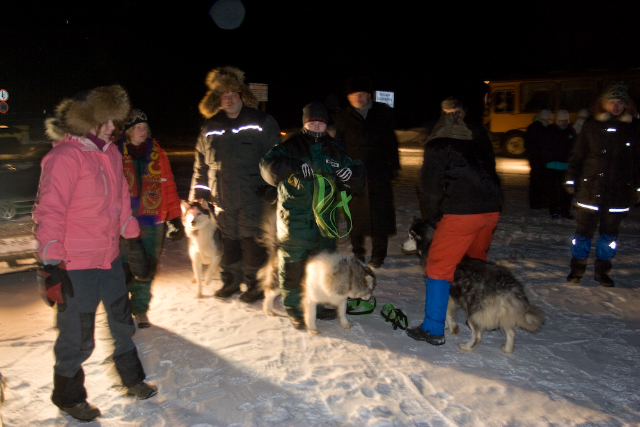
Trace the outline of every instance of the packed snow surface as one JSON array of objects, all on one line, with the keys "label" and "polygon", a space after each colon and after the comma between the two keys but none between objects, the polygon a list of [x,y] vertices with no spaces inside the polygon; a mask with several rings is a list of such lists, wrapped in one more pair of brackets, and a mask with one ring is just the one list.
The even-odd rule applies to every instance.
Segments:
[{"label": "packed snow surface", "polygon": [[[616,288],[604,288],[593,280],[593,256],[580,286],[566,283],[574,220],[552,220],[547,211],[527,208],[527,161],[499,159],[499,169],[507,200],[489,252],[489,260],[507,266],[525,287],[531,302],[546,311],[547,322],[537,334],[516,330],[515,352],[506,355],[499,350],[505,339],[501,331],[486,332],[475,352],[465,353],[456,346],[469,340],[464,311],[458,310],[459,335],[446,334],[446,344],[439,347],[412,340],[401,329],[396,330],[379,315],[384,302],[404,310],[412,326],[420,324],[424,314],[425,280],[417,256],[402,255],[399,249],[414,216],[420,216],[414,187],[422,157],[420,147],[402,149],[403,172],[395,185],[398,234],[390,239],[388,259],[377,272],[377,309],[371,315],[351,316],[352,330],[343,330],[337,321],[318,321],[319,336],[292,329],[278,298],[275,318],[262,314],[261,303],[246,305],[233,298],[221,301],[211,296],[221,285],[218,274],[202,299],[196,299],[186,241],[166,241],[149,314],[153,327],[137,331],[134,338],[149,381],[159,387],[158,395],[144,402],[124,398],[122,389],[114,386],[105,313],[101,307],[97,316],[96,349],[84,366],[89,400],[101,409],[103,416],[87,426],[209,427],[272,426],[363,426],[382,427],[419,426],[634,426],[640,421],[640,275],[640,215],[634,210],[623,223],[612,275]],[[6,379],[6,401],[1,408],[5,426],[73,426],[81,424],[61,414],[50,401],[53,375],[53,344],[56,337],[53,313],[37,296],[34,271],[0,276],[0,371]],[[176,172],[181,194],[191,177]],[[348,241],[339,243],[340,252],[349,253]],[[173,165],[180,156],[170,157]]]}]

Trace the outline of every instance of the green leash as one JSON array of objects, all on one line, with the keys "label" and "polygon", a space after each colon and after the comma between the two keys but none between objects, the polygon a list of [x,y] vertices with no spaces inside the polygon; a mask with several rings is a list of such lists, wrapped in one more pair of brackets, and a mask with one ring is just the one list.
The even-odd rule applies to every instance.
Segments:
[{"label": "green leash", "polygon": [[[352,221],[348,203],[352,198],[352,196],[348,196],[345,191],[337,192],[334,180],[320,174],[316,174],[314,182],[314,215],[317,223],[323,236],[333,238],[342,238],[348,236],[352,228]],[[349,225],[348,231],[344,235],[340,235],[336,221],[336,210],[342,209],[348,221]],[[325,196],[325,181],[330,185],[330,193]]]}]

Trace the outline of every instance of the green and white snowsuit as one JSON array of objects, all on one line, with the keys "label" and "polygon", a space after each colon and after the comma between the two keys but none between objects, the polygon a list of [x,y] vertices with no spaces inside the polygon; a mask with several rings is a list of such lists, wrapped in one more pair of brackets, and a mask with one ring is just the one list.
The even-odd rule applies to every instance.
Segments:
[{"label": "green and white snowsuit", "polygon": [[[314,185],[318,185],[316,180],[303,180],[301,169],[303,164],[309,164],[316,175],[321,174],[334,182],[338,188],[355,195],[364,189],[366,178],[366,171],[361,161],[352,159],[347,155],[344,143],[334,139],[326,133],[317,137],[311,132],[305,130],[294,135],[286,141],[275,146],[263,155],[260,164],[261,175],[266,182],[278,188],[277,231],[279,266],[279,281],[282,292],[284,306],[290,317],[302,317],[300,290],[306,262],[311,254],[324,250],[336,250],[336,239],[322,236],[315,218],[313,209]],[[334,174],[342,168],[351,168],[352,177],[345,183]],[[329,195],[330,185],[323,180],[325,187],[325,193]]]}]

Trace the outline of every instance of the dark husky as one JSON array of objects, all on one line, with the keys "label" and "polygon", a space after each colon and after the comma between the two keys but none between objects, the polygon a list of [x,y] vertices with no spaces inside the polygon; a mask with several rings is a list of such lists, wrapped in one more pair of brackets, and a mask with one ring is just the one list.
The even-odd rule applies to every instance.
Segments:
[{"label": "dark husky", "polygon": [[[459,328],[455,321],[455,310],[459,307],[465,309],[467,316],[467,323],[471,331],[471,340],[467,343],[458,345],[463,351],[473,351],[480,342],[483,331],[500,328],[506,335],[506,343],[501,346],[503,353],[512,353],[514,346],[514,327],[519,327],[529,332],[537,332],[545,320],[545,314],[540,308],[529,303],[524,288],[507,268],[485,261],[465,257],[457,266],[450,290],[446,319],[446,327],[453,334],[458,334]],[[421,219],[414,219],[410,232],[421,260],[426,260],[435,229],[432,225]]]}]

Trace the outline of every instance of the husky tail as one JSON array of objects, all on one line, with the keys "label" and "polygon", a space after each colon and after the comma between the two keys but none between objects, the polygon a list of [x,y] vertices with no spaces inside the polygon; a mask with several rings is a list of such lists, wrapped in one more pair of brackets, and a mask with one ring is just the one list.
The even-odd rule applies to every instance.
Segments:
[{"label": "husky tail", "polygon": [[528,304],[530,305],[527,305],[523,314],[518,324],[519,327],[529,332],[534,332],[538,331],[546,319],[546,316],[542,309],[536,306]]}]

